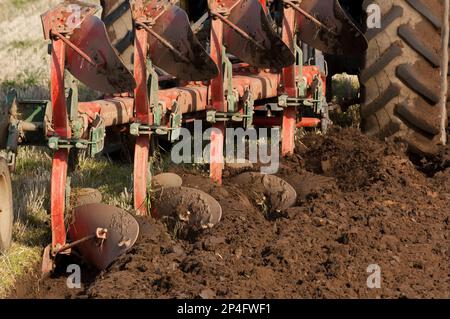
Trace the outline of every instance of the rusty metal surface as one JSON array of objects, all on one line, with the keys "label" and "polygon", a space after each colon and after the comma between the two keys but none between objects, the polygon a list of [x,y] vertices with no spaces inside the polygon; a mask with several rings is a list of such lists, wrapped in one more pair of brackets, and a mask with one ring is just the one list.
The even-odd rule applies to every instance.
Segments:
[{"label": "rusty metal surface", "polygon": [[128,70],[133,71],[134,36],[135,36],[133,20],[130,1],[126,0],[101,0],[102,9],[102,20],[104,23],[107,31],[108,37],[116,51]]},{"label": "rusty metal surface", "polygon": [[139,233],[139,224],[132,215],[121,209],[103,204],[88,204],[74,209],[73,215],[73,219],[69,227],[69,236],[72,242],[95,234],[98,228],[103,228],[107,230],[106,240],[102,241],[97,239],[82,243],[75,248],[88,263],[92,264],[101,270],[107,268],[116,258],[130,249],[136,241]]},{"label": "rusty metal surface", "polygon": [[67,48],[67,68],[76,78],[92,89],[105,93],[113,93],[132,92],[136,85],[133,76],[117,55],[110,42],[107,36],[105,27],[102,21],[98,18],[94,16],[88,16],[80,27],[75,30],[69,40],[93,59],[97,66],[93,66],[84,59],[71,48]]},{"label": "rusty metal surface", "polygon": [[297,12],[299,24],[298,35],[300,39],[309,45],[324,52],[329,54],[348,55],[358,55],[365,51],[368,46],[366,38],[352,20],[343,9],[338,0],[303,0],[298,6],[313,16],[331,30],[331,32],[323,28],[318,27],[314,22],[308,19],[303,15]]},{"label": "rusty metal surface", "polygon": [[64,34],[68,33],[77,28],[82,24],[86,17],[93,15],[101,8],[99,6],[75,0],[66,0],[41,15],[41,18],[45,39],[50,39],[52,30]]},{"label": "rusty metal surface", "polygon": [[[62,40],[58,39],[52,42],[51,62],[51,99],[52,111],[51,127],[53,134],[61,138],[66,139],[71,138],[72,134],[68,119],[65,91],[65,83],[64,78],[66,46]],[[66,149],[60,149],[55,152],[53,156],[51,176],[50,201],[52,240],[52,247],[57,248],[64,245],[66,240],[66,231],[64,221],[65,205],[66,207],[65,197],[69,151]]]},{"label": "rusty metal surface", "polygon": [[[295,144],[297,111],[295,106],[288,106],[283,110],[282,123],[282,138],[281,153],[283,157],[294,154]],[[296,18],[294,9],[288,7],[284,9],[282,39],[292,51],[295,46],[295,38],[293,35],[295,31],[295,26]],[[298,97],[298,92],[296,84],[296,73],[298,69],[292,64],[283,69],[283,73],[282,79],[284,92],[290,97],[294,98]]]},{"label": "rusty metal surface", "polygon": [[223,8],[215,10],[229,10],[229,15],[227,18],[234,24],[253,38],[260,46],[251,41],[246,40],[228,25],[224,24],[224,43],[227,49],[227,52],[232,54],[255,67],[266,68],[281,68],[295,63],[295,58],[292,52],[276,33],[270,24],[263,8],[258,0],[243,0],[237,1],[228,0],[218,2]]},{"label": "rusty metal surface", "polygon": [[80,102],[78,108],[80,115],[85,114],[89,116],[89,121],[93,121],[96,117],[96,113],[101,115],[104,125],[107,127],[126,124],[130,123],[133,116],[133,112],[134,100],[131,98],[126,98],[116,97],[114,98],[88,102]]},{"label": "rusty metal surface", "polygon": [[[158,91],[158,99],[163,104],[163,112],[174,111],[174,106],[173,102],[176,101],[180,112],[186,114],[205,111],[210,106],[211,87],[206,85],[191,84],[183,87],[178,87],[167,89],[162,89]],[[80,102],[78,108],[80,114],[86,114],[90,120],[94,119],[97,113],[102,117],[104,123],[106,127],[130,123],[133,118],[134,99],[130,97],[116,97],[108,99],[86,102]],[[233,88],[238,94],[241,99],[247,90],[251,92],[253,97],[258,100],[262,100],[276,97],[278,94],[278,89],[281,83],[280,75],[279,74],[262,71],[251,75],[238,73],[233,78]]]},{"label": "rusty metal surface", "polygon": [[[190,81],[197,81],[208,80],[218,75],[218,68],[198,40],[191,29],[189,20],[187,14],[181,8],[171,5],[165,7],[162,13],[161,10],[147,11],[157,15],[151,28],[157,35],[149,33],[149,38],[150,58],[154,64],[168,73],[180,79]],[[156,1],[150,1],[150,7]],[[168,42],[161,41],[161,38]],[[169,43],[172,49],[166,44]]]},{"label": "rusty metal surface", "polygon": [[172,6],[171,2],[168,0],[135,0],[133,2],[132,11],[133,17],[135,21],[146,22],[153,24],[166,10]]}]

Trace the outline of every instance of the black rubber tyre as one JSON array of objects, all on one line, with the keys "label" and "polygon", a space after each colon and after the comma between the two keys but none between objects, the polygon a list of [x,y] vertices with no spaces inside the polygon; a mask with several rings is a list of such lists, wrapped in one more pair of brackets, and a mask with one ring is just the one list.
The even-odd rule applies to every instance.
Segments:
[{"label": "black rubber tyre", "polygon": [[363,89],[363,103],[361,107],[362,129],[369,135],[378,137],[382,139],[390,139],[405,143],[411,152],[423,155],[431,155],[437,153],[440,134],[440,120],[439,99],[441,80],[440,76],[442,11],[443,7],[441,0],[366,0],[363,5],[364,10],[370,4],[375,3],[380,6],[382,13],[382,28],[368,30],[366,34],[369,44],[361,76],[361,82]]},{"label": "black rubber tyre", "polygon": [[9,249],[11,244],[12,239],[13,219],[13,209],[12,190],[11,179],[9,169],[6,162],[3,158],[0,158],[0,252],[3,252]]}]

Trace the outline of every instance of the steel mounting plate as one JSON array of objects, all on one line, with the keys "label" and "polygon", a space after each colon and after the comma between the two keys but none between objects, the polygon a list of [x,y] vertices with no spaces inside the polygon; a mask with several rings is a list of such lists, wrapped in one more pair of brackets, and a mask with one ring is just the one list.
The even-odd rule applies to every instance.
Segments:
[{"label": "steel mounting plate", "polygon": [[76,250],[80,253],[87,262],[94,265],[100,270],[105,269],[119,256],[123,254],[131,248],[135,243],[139,234],[139,225],[136,219],[132,215],[121,209],[105,204],[95,203],[81,206],[74,209],[72,221],[69,227],[69,236],[72,241],[76,241],[96,233],[97,228],[102,228],[107,229],[107,238],[102,244],[100,240],[91,240],[76,246]]}]

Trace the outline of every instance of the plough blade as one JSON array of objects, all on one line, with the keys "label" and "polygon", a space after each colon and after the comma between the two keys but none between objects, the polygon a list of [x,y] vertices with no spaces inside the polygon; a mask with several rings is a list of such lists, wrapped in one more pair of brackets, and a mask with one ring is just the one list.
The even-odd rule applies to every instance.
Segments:
[{"label": "plough blade", "polygon": [[89,204],[75,208],[73,212],[73,219],[69,228],[69,235],[72,241],[75,242],[96,234],[100,228],[106,230],[106,239],[102,240],[97,238],[84,242],[76,246],[76,249],[86,261],[101,270],[105,269],[118,257],[130,249],[135,243],[139,234],[139,224],[133,216],[121,209],[103,204]]},{"label": "plough blade", "polygon": [[84,52],[94,61],[96,65],[90,64],[74,50],[70,47],[67,48],[66,56],[67,66],[68,70],[79,80],[89,87],[100,92],[112,94],[113,93],[132,92],[136,85],[132,74],[123,63],[113,47],[107,35],[104,23],[97,16],[88,16],[83,22],[80,27],[75,29],[70,39],[73,44]]},{"label": "plough blade", "polygon": [[131,8],[129,0],[101,0],[102,12],[102,20],[105,25],[109,39],[116,50],[123,63],[124,63],[128,70],[133,70],[134,39],[135,35],[132,14]]},{"label": "plough blade", "polygon": [[[341,6],[338,0],[304,0],[297,6],[313,17],[316,21],[297,11],[298,21],[301,21],[298,33],[300,40],[317,49],[329,54],[346,55],[359,55],[367,49],[368,45],[367,40],[363,34]],[[317,21],[322,24],[322,28],[318,25]]]},{"label": "plough blade", "polygon": [[[180,79],[188,81],[199,81],[210,80],[218,75],[218,68],[194,34],[190,26],[189,19],[185,11],[178,7],[170,4],[167,4],[163,11],[156,10],[152,12],[158,15],[149,33],[149,40],[150,56],[153,63],[160,68],[170,74]],[[146,4],[147,8],[152,6],[161,5],[161,1],[153,0]]]},{"label": "plough blade", "polygon": [[230,10],[227,19],[240,29],[250,36],[255,41],[250,41],[246,39],[228,24],[224,23],[224,42],[228,52],[255,67],[264,68],[282,68],[294,64],[295,60],[293,53],[275,32],[270,23],[263,8],[258,0],[227,0],[220,3]]}]

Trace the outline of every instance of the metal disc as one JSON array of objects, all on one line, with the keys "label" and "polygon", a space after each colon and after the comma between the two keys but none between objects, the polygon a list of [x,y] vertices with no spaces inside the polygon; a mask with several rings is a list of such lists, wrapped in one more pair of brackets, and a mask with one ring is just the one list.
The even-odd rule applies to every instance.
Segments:
[{"label": "metal disc", "polygon": [[96,233],[97,228],[102,228],[107,229],[107,239],[101,243],[98,239],[88,241],[77,246],[76,249],[88,263],[92,264],[101,270],[106,268],[118,257],[130,249],[135,243],[138,237],[139,231],[139,224],[133,216],[125,211],[116,207],[103,204],[89,204],[75,208],[73,212],[73,220],[69,227],[69,236],[72,241],[76,241]]},{"label": "metal disc", "polygon": [[226,24],[224,24],[224,42],[228,52],[234,55],[243,61],[248,63],[255,67],[266,68],[280,68],[295,64],[295,58],[293,53],[272,28],[264,10],[258,0],[246,0],[238,3],[233,7],[228,18],[232,22],[248,34],[261,45],[264,49],[260,48],[252,42],[245,39]]},{"label": "metal disc", "polygon": [[368,45],[367,40],[363,34],[341,6],[338,0],[303,0],[299,5],[300,7],[313,16],[327,27],[333,31],[331,32],[319,27],[299,13],[297,13],[299,18],[300,23],[298,35],[300,40],[315,48],[328,54],[345,55],[360,55],[367,49]]},{"label": "metal disc", "polygon": [[104,24],[98,17],[89,15],[81,25],[81,27],[76,29],[69,40],[73,43],[96,62],[98,66],[94,66],[85,60],[71,48],[67,47],[66,57],[68,70],[79,80],[92,89],[105,93],[113,94],[133,91],[136,85],[133,75],[127,68],[121,60],[109,41]]},{"label": "metal disc", "polygon": [[156,20],[155,25],[152,26],[152,30],[171,44],[176,50],[180,52],[184,59],[181,58],[166,46],[161,43],[155,36],[149,33],[149,38],[150,56],[153,63],[168,73],[180,79],[188,81],[198,81],[209,80],[218,76],[218,69],[214,62],[196,37],[191,29],[189,19],[186,13],[180,8],[176,6],[171,6]]},{"label": "metal disc", "polygon": [[297,194],[295,190],[289,183],[282,179],[276,176],[272,175],[267,175],[259,173],[252,172],[248,172],[237,176],[232,180],[238,185],[262,185],[264,190],[264,194],[270,201],[271,206],[274,211],[278,210],[282,211],[295,205],[297,198]]},{"label": "metal disc", "polygon": [[169,188],[164,190],[157,199],[155,204],[158,217],[162,219],[167,218],[174,218],[197,230],[213,227],[220,222],[222,215],[222,209],[219,203],[211,196],[201,190],[184,187],[177,188]]},{"label": "metal disc", "polygon": [[0,252],[4,252],[10,248],[12,239],[13,217],[13,207],[12,192],[11,179],[9,169],[6,162],[3,158],[0,158]]}]

